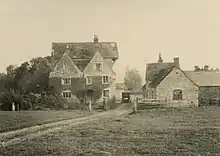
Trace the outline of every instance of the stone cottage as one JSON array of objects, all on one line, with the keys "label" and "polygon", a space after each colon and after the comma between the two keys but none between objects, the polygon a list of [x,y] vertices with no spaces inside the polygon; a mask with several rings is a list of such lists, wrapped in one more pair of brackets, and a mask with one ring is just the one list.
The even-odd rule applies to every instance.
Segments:
[{"label": "stone cottage", "polygon": [[179,57],[174,58],[174,62],[163,62],[160,54],[159,56],[158,62],[154,63],[147,64],[146,69],[146,73],[145,82],[146,80],[144,95],[144,99],[153,99],[161,101],[165,103],[173,105],[186,106],[198,106],[200,99],[205,98],[220,98],[220,72],[210,71],[184,71],[180,68]]},{"label": "stone cottage", "polygon": [[60,42],[52,43],[52,51],[51,55],[53,64],[52,71],[49,76],[50,80],[50,84],[54,89],[57,93],[61,94],[64,98],[68,99],[74,96],[81,98],[86,98],[88,94],[96,95],[92,100],[96,101],[100,98],[104,97],[109,98],[113,96],[116,77],[116,73],[112,70],[115,62],[119,57],[118,48],[116,42],[99,42],[98,38],[95,34],[93,42],[64,43]]}]

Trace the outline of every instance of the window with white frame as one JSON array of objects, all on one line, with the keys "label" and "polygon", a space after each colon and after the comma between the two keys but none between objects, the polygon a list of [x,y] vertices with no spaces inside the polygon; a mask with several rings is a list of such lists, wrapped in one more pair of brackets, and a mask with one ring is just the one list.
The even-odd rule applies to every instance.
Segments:
[{"label": "window with white frame", "polygon": [[71,91],[67,90],[65,91],[63,91],[62,94],[63,98],[71,98]]},{"label": "window with white frame", "polygon": [[62,78],[62,85],[71,85],[71,78]]},{"label": "window with white frame", "polygon": [[92,84],[92,77],[91,76],[87,76],[86,79],[86,84]]},{"label": "window with white frame", "polygon": [[102,83],[104,84],[108,84],[109,82],[109,76],[103,76],[102,79]]},{"label": "window with white frame", "polygon": [[101,72],[102,70],[102,63],[96,63],[96,71],[97,71]]},{"label": "window with white frame", "polygon": [[110,91],[106,89],[107,90],[103,90],[103,97],[110,97]]}]

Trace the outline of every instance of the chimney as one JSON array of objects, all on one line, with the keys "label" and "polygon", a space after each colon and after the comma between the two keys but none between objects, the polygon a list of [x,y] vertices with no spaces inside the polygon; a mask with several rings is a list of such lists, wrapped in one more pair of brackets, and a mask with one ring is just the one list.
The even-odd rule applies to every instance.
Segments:
[{"label": "chimney", "polygon": [[163,60],[161,56],[161,53],[159,53],[159,56],[158,63],[163,63]]},{"label": "chimney", "polygon": [[65,50],[64,54],[69,54],[69,49],[70,47],[67,43],[66,48],[66,52]]},{"label": "chimney", "polygon": [[97,35],[94,35],[94,43],[98,43],[98,39]]},{"label": "chimney", "polygon": [[176,67],[180,67],[179,61],[179,57],[175,57],[174,60],[174,66]]}]

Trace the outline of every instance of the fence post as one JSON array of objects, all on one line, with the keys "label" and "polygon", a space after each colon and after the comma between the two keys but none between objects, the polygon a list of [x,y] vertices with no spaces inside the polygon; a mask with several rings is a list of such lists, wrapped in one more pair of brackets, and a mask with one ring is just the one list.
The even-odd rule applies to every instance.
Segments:
[{"label": "fence post", "polygon": [[12,106],[12,111],[15,111],[15,105],[13,101]]},{"label": "fence post", "polygon": [[92,109],[92,102],[90,98],[89,103],[89,111],[93,110]]},{"label": "fence post", "polygon": [[103,99],[104,103],[104,110],[107,111],[108,110],[107,107],[107,99],[105,98]]},{"label": "fence post", "polygon": [[134,110],[133,110],[136,114],[137,110],[138,98],[137,96],[134,101]]}]

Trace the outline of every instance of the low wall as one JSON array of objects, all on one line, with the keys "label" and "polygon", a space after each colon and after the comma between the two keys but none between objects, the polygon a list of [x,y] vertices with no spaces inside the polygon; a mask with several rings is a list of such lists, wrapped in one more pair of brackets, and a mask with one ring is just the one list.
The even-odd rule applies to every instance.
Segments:
[{"label": "low wall", "polygon": [[165,100],[149,99],[145,99],[141,101],[140,104],[151,105],[155,105],[163,107],[198,107],[198,100],[177,100],[179,101],[173,100]]}]

